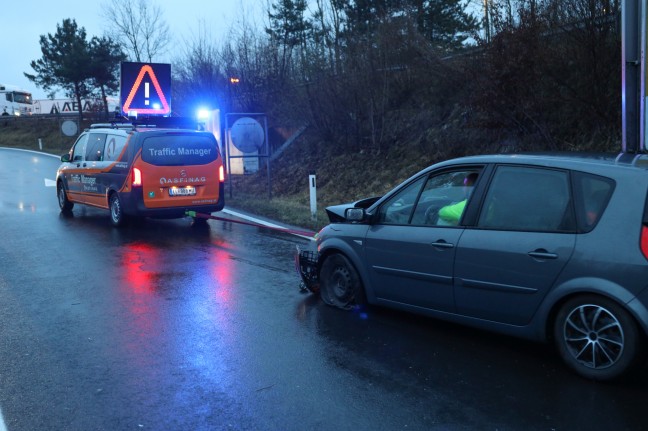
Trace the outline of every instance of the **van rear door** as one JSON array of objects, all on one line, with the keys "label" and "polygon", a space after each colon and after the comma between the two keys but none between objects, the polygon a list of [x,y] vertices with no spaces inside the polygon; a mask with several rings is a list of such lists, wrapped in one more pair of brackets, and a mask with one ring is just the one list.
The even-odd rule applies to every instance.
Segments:
[{"label": "van rear door", "polygon": [[180,207],[187,208],[204,205],[214,205],[218,203],[220,195],[219,168],[223,165],[216,139],[208,132],[176,131],[169,131],[145,137],[141,147],[141,157],[133,166],[140,169],[144,207],[149,208],[169,208]]}]

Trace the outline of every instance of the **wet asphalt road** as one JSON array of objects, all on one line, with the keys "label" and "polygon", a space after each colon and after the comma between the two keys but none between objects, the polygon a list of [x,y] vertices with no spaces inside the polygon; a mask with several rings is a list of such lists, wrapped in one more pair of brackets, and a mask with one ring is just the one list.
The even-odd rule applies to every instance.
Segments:
[{"label": "wet asphalt road", "polygon": [[26,152],[0,149],[0,409],[8,431],[39,430],[648,430],[644,409],[648,400],[648,370],[621,384],[599,384],[580,379],[566,370],[550,347],[372,307],[364,313],[339,311],[323,305],[316,296],[300,294],[291,256],[296,244],[307,244],[305,239],[253,227],[211,220],[206,228],[193,228],[189,220],[150,220],[120,229],[111,228],[107,212],[76,206],[72,218],[60,215],[52,183],[58,159]]}]

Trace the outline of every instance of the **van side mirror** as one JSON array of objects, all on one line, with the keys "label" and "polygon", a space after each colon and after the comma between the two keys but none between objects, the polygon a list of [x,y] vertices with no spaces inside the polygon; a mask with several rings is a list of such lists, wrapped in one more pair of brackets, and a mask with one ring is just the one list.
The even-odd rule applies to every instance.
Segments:
[{"label": "van side mirror", "polygon": [[62,155],[60,159],[62,163],[63,162],[70,162],[70,157],[69,153]]}]

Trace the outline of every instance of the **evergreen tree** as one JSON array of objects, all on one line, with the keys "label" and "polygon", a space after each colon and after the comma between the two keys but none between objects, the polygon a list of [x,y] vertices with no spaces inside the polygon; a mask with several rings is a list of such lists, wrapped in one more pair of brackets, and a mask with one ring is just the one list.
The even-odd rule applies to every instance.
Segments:
[{"label": "evergreen tree", "polygon": [[279,0],[271,5],[272,11],[268,12],[270,23],[270,28],[266,28],[266,33],[271,36],[271,41],[275,44],[280,51],[280,57],[278,59],[280,75],[283,76],[291,60],[292,52],[294,48],[300,46],[304,47],[306,43],[306,33],[312,28],[312,24],[305,17],[307,6],[307,0]]},{"label": "evergreen tree", "polygon": [[478,28],[478,21],[473,15],[466,12],[466,6],[459,0],[413,0],[416,9],[419,32],[423,34],[429,41],[438,47],[449,49],[453,49],[460,48],[468,37],[470,33]]},{"label": "evergreen tree", "polygon": [[[79,107],[81,107],[81,99],[90,93],[86,84],[91,77],[91,52],[89,44],[86,39],[86,30],[82,27],[78,27],[74,19],[64,19],[61,25],[57,25],[57,30],[54,35],[50,34],[40,36],[40,42],[42,55],[40,59],[31,61],[30,66],[37,73],[33,74],[23,73],[27,78],[38,86],[50,92],[51,97],[54,93],[53,88],[59,87],[65,90],[67,96],[75,98]],[[82,113],[80,108],[79,114],[80,118]]]},{"label": "evergreen tree", "polygon": [[118,44],[109,37],[93,37],[89,46],[91,57],[90,71],[94,87],[99,91],[105,112],[108,113],[107,94],[114,94],[118,92],[120,84],[119,77],[120,63],[127,60],[127,56]]}]

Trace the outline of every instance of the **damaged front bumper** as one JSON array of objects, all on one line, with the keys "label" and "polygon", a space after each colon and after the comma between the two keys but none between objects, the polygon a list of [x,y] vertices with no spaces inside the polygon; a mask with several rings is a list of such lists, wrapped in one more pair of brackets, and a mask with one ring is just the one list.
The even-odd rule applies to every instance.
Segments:
[{"label": "damaged front bumper", "polygon": [[302,250],[297,245],[295,255],[295,268],[301,278],[300,289],[309,291],[315,293],[319,291],[318,263],[319,253],[316,251],[306,250]]}]

